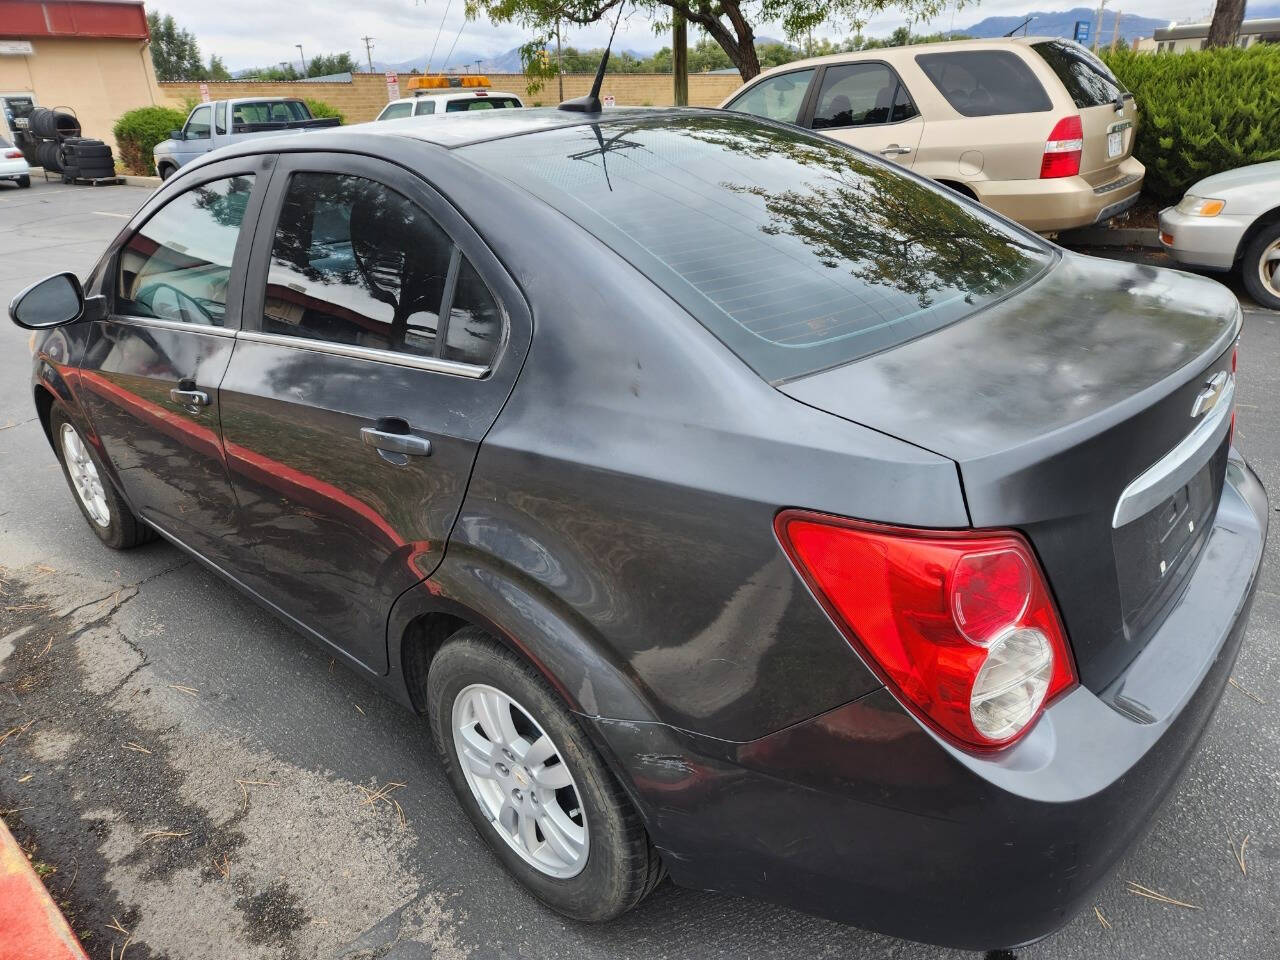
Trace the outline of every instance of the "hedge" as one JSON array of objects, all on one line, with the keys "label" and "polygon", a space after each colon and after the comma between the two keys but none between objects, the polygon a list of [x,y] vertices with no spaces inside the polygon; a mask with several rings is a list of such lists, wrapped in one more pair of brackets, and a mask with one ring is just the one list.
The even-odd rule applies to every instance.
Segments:
[{"label": "hedge", "polygon": [[128,170],[138,175],[154,175],[153,149],[156,145],[169,137],[171,130],[182,128],[188,116],[173,108],[153,106],[128,111],[119,118],[113,128],[113,133],[119,149],[119,159]]},{"label": "hedge", "polygon": [[1134,154],[1146,167],[1145,191],[1161,202],[1175,202],[1196,181],[1211,174],[1254,163],[1280,159],[1280,45],[1259,45],[1245,49],[1235,47],[1178,53],[1150,54],[1121,50],[1104,56],[1111,69],[1135,96],[1140,112]]},{"label": "hedge", "polygon": [[313,117],[319,118],[332,117],[338,117],[341,122],[345,124],[345,117],[343,113],[323,101],[312,99],[306,99],[305,102]]}]

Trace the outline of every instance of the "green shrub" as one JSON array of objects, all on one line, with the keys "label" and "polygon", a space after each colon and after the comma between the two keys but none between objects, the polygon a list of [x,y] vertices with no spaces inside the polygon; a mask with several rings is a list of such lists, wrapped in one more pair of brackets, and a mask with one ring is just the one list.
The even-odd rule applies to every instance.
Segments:
[{"label": "green shrub", "polygon": [[312,99],[306,99],[305,102],[313,117],[319,118],[334,117],[338,117],[341,122],[345,124],[345,115],[340,111],[323,101]]},{"label": "green shrub", "polygon": [[1140,54],[1121,49],[1104,57],[1115,74],[1136,97],[1140,115],[1133,154],[1147,167],[1145,191],[1162,202],[1177,201],[1194,182],[1211,174],[1254,163],[1280,159],[1280,46],[1258,45],[1247,49],[1227,48],[1172,54]]},{"label": "green shrub", "polygon": [[119,118],[112,129],[119,149],[119,159],[127,170],[140,175],[154,175],[153,150],[157,144],[168,138],[171,130],[182,128],[188,116],[174,108],[153,106],[128,111]]}]

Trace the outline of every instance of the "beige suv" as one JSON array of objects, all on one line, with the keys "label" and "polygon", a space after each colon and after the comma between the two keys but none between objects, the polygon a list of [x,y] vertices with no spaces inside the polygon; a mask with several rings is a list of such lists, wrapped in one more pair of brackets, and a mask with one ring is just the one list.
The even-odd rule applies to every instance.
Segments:
[{"label": "beige suv", "polygon": [[1070,40],[1031,37],[947,42],[863,51],[794,62],[761,74],[721,105],[725,108],[798,124],[889,159],[969,195],[1034,230],[1050,232],[1106,221],[1136,202],[1146,168],[1131,156],[1137,111],[1133,98],[1097,56]]}]

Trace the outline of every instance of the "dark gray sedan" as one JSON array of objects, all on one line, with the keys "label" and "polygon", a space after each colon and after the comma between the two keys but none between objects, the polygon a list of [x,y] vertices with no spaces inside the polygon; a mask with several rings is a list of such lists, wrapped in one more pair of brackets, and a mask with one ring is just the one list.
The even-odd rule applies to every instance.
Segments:
[{"label": "dark gray sedan", "polygon": [[913,939],[974,948],[1016,946],[1068,921],[1142,829],[1183,768],[1220,697],[1243,636],[1267,533],[1266,494],[1232,444],[1239,305],[1220,285],[1184,274],[1074,256],[919,176],[799,129],[717,111],[527,111],[460,117],[446,124],[401,121],[246,144],[183,169],[131,219],[84,284],[60,274],[18,296],[10,315],[37,333],[33,401],[89,525],[109,547],[133,547],[159,532],[424,716],[462,804],[497,857],[544,902],[572,918],[604,921],[633,907],[662,880],[761,897]]}]

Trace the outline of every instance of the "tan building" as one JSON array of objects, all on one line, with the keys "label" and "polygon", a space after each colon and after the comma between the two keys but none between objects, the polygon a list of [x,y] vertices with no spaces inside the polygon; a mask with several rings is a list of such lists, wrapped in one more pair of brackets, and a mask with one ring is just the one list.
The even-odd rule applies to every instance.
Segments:
[{"label": "tan building", "polygon": [[[1154,37],[1146,41],[1140,41],[1136,48],[1141,52],[1180,52],[1203,49],[1206,43],[1210,26],[1209,22],[1184,24],[1172,24],[1168,27],[1154,30]],[[1280,18],[1244,20],[1237,35],[1236,46],[1248,47],[1258,43],[1280,43]]]},{"label": "tan building", "polygon": [[84,136],[99,138],[115,147],[111,129],[122,112],[142,106],[167,104],[157,85],[149,49],[149,33],[141,0],[0,0],[0,133],[12,139],[9,125],[31,105],[68,108],[78,116]]}]

